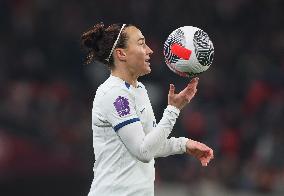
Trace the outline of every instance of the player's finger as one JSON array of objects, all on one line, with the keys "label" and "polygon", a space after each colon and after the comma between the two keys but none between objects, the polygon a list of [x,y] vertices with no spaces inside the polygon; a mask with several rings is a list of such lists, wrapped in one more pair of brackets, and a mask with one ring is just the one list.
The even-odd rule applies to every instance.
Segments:
[{"label": "player's finger", "polygon": [[209,150],[203,150],[201,156],[198,158],[202,159],[206,159],[208,163],[208,160],[211,160],[213,158],[212,155],[211,155]]},{"label": "player's finger", "polygon": [[175,90],[175,86],[172,84],[170,84],[169,95],[174,95]]},{"label": "player's finger", "polygon": [[185,97],[189,103],[195,94],[196,94],[197,90],[198,89],[194,89],[192,93],[192,90],[188,91],[186,95],[185,93]]},{"label": "player's finger", "polygon": [[212,149],[210,147],[210,151],[209,151],[211,159],[215,158],[214,157],[214,153]]},{"label": "player's finger", "polygon": [[208,165],[208,161],[203,159],[201,161],[200,159],[202,166],[207,166]]},{"label": "player's finger", "polygon": [[192,79],[191,78],[190,83],[196,82],[200,79],[197,77],[196,77]]},{"label": "player's finger", "polygon": [[200,79],[196,78],[193,78],[195,79],[192,79],[185,89],[186,91],[186,93],[191,93],[193,89],[194,90],[195,90],[198,84],[198,80]]},{"label": "player's finger", "polygon": [[191,86],[196,86],[198,84],[199,78],[197,77],[195,78],[194,78],[190,81],[188,85]]},{"label": "player's finger", "polygon": [[201,163],[203,166],[207,166],[209,163],[211,159],[209,158],[204,157],[200,158]]},{"label": "player's finger", "polygon": [[212,159],[214,158],[213,150],[207,146],[206,145],[202,146],[204,147],[204,151],[205,151],[207,157],[211,157],[209,158]]},{"label": "player's finger", "polygon": [[204,144],[203,143],[199,143],[200,148],[199,146],[200,150],[201,150],[205,152],[209,152],[210,150],[210,148]]}]

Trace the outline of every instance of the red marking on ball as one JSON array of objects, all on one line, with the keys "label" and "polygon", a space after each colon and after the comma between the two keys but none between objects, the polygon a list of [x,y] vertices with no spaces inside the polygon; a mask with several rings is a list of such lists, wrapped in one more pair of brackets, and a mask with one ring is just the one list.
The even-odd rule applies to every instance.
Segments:
[{"label": "red marking on ball", "polygon": [[179,44],[174,43],[171,47],[171,49],[172,53],[181,58],[185,60],[189,60],[189,59],[191,55],[192,51],[184,47],[179,45]]}]

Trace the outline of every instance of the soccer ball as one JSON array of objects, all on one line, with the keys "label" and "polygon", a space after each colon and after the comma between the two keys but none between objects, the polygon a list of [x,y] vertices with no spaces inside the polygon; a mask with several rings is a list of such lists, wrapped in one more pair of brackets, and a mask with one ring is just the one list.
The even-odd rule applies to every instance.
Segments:
[{"label": "soccer ball", "polygon": [[177,29],[172,32],[168,37],[164,44],[164,53],[165,61],[167,65],[172,71],[181,76],[188,77],[193,77],[205,71],[209,68],[213,61],[214,53],[214,47],[212,42],[207,34],[202,30],[196,27],[190,26],[185,26]]}]

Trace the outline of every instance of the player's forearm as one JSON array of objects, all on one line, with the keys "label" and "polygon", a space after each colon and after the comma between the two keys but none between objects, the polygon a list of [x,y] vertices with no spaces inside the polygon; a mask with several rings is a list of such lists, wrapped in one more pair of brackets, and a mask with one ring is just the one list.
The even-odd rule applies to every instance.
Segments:
[{"label": "player's forearm", "polygon": [[173,106],[169,105],[168,105],[163,114],[163,116],[159,123],[158,123],[157,127],[165,128],[165,130],[169,135],[173,128],[173,127],[176,122],[177,117],[178,118],[180,111],[180,110]]},{"label": "player's forearm", "polygon": [[146,135],[145,134],[142,126],[140,122],[130,124],[120,129],[118,133],[121,139],[130,152],[138,159],[143,162],[148,162],[152,160],[160,150],[161,146],[163,146],[172,130],[177,118],[179,114],[179,110],[172,106],[168,106],[164,112],[163,117],[156,127]]},{"label": "player's forearm", "polygon": [[167,139],[164,143],[159,149],[155,155],[155,158],[160,157],[165,157],[176,154],[181,154],[185,152],[186,152],[186,143],[188,140],[188,138],[182,137],[177,138],[173,137]]},{"label": "player's forearm", "polygon": [[[181,147],[178,147],[178,145],[182,145],[181,142],[184,143],[184,141],[178,140],[172,140],[168,141],[168,137],[172,130],[180,111],[174,107],[172,106],[168,106],[165,110],[162,118],[158,124],[151,132],[146,135],[141,143],[140,148],[140,154],[142,158],[144,161],[148,162],[159,155],[174,154],[175,154],[181,151]],[[161,146],[163,146],[167,148],[163,151],[161,150]]]}]

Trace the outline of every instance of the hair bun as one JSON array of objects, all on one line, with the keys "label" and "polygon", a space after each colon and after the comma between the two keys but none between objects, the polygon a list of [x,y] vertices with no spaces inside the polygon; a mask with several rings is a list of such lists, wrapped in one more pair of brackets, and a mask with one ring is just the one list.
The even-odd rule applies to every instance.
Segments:
[{"label": "hair bun", "polygon": [[98,43],[102,38],[105,30],[104,25],[103,23],[99,23],[97,24],[89,30],[87,32],[83,33],[82,37],[81,37],[83,45],[90,49],[94,49],[95,51],[99,51]]}]

